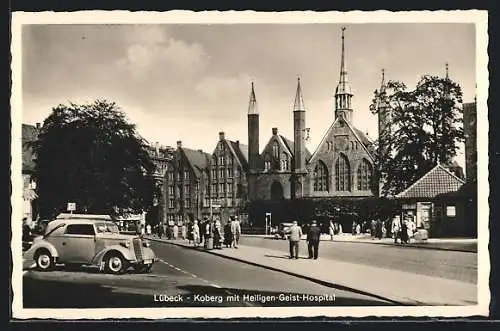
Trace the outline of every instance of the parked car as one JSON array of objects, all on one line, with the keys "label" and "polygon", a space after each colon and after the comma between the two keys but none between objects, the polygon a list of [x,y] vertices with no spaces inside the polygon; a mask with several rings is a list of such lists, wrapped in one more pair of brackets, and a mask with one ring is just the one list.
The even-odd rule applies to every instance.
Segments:
[{"label": "parked car", "polygon": [[25,258],[33,258],[37,269],[43,271],[49,270],[57,263],[68,265],[90,265],[97,266],[108,273],[119,274],[124,272],[131,267],[141,272],[149,272],[156,260],[155,254],[150,247],[150,243],[136,235],[121,234],[117,225],[104,215],[62,214],[48,224],[43,236],[35,238],[31,247],[26,253]]},{"label": "parked car", "polygon": [[274,237],[277,239],[285,239],[287,238],[287,234],[290,228],[293,224],[294,223],[284,222],[279,224],[277,232],[276,232]]}]

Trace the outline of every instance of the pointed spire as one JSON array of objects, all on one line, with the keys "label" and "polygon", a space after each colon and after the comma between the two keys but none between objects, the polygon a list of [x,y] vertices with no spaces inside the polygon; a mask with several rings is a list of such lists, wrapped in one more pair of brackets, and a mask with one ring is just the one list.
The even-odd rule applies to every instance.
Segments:
[{"label": "pointed spire", "polygon": [[383,93],[386,91],[385,74],[385,69],[382,69],[382,78],[381,83],[380,92]]},{"label": "pointed spire", "polygon": [[449,78],[449,67],[448,62],[446,62],[445,67],[445,76],[448,81]]},{"label": "pointed spire", "polygon": [[297,82],[297,87],[294,105],[293,111],[304,111],[305,109],[304,103],[302,95],[301,87],[300,82],[300,77],[298,77]]},{"label": "pointed spire", "polygon": [[254,89],[254,83],[252,80],[251,85],[251,90],[249,103],[248,110],[248,114],[259,114],[258,111],[257,102]]},{"label": "pointed spire", "polygon": [[347,28],[343,27],[341,28],[342,32],[342,36],[341,57],[341,62],[340,77],[340,81],[342,82],[346,73],[345,68],[345,45],[344,47],[345,42],[345,38],[344,33],[346,29]]}]

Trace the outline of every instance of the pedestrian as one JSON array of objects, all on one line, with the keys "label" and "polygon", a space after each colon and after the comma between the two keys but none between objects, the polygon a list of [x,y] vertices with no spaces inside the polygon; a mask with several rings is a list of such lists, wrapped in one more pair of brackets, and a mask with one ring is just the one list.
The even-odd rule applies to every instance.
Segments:
[{"label": "pedestrian", "polygon": [[141,238],[144,237],[145,233],[145,226],[142,224],[141,223],[139,230],[139,231]]},{"label": "pedestrian", "polygon": [[233,216],[232,218],[231,225],[231,229],[232,239],[231,246],[234,248],[238,248],[239,240],[241,233],[241,226],[237,216]]},{"label": "pedestrian", "polygon": [[394,243],[397,243],[398,239],[398,238],[402,237],[400,236],[401,228],[401,223],[399,217],[400,216],[395,216],[392,221],[391,232],[392,230],[392,235],[394,239]]},{"label": "pedestrian", "polygon": [[293,225],[288,229],[289,241],[290,259],[294,259],[292,258],[298,259],[299,245],[302,235],[302,230],[297,221],[293,221]]},{"label": "pedestrian", "polygon": [[407,220],[403,220],[403,221],[401,224],[401,242],[405,244],[408,244],[409,240],[408,227]]},{"label": "pedestrian", "polygon": [[221,223],[219,219],[217,219],[214,224],[214,248],[221,249],[222,249],[222,244],[223,238],[222,227]]},{"label": "pedestrian", "polygon": [[160,224],[158,224],[157,229],[157,233],[160,240],[162,237],[162,225]]},{"label": "pedestrian", "polygon": [[176,222],[173,227],[173,239],[176,240],[178,239],[178,226]]},{"label": "pedestrian", "polygon": [[194,246],[197,247],[199,243],[200,231],[198,224],[199,223],[195,220],[193,225],[192,228],[191,234],[193,239]]},{"label": "pedestrian", "polygon": [[376,222],[373,218],[370,223],[370,233],[373,240],[376,235]]},{"label": "pedestrian", "polygon": [[186,240],[187,234],[187,228],[185,223],[184,221],[181,227],[181,236],[183,240]]},{"label": "pedestrian", "polygon": [[329,228],[330,240],[333,241],[335,231],[335,227],[333,222],[331,219],[329,223]]},{"label": "pedestrian", "polygon": [[151,225],[149,224],[147,224],[146,228],[146,232],[148,236],[151,235]]},{"label": "pedestrian", "polygon": [[226,223],[224,227],[224,245],[227,247],[225,248],[230,248],[232,244],[233,238],[233,236],[231,230],[231,222],[227,223]]},{"label": "pedestrian", "polygon": [[356,233],[356,229],[357,225],[356,221],[353,221],[352,224],[352,230],[351,228],[352,232],[353,237]]},{"label": "pedestrian", "polygon": [[318,254],[320,238],[321,233],[320,229],[317,225],[317,224],[316,220],[312,220],[312,224],[309,228],[307,235],[308,251],[309,255],[309,259],[313,259],[312,258],[316,259],[318,258]]},{"label": "pedestrian", "polygon": [[380,239],[378,240],[382,239],[382,223],[380,219],[377,219],[376,224],[376,238]]},{"label": "pedestrian", "polygon": [[360,235],[361,233],[361,225],[359,222],[356,226],[356,235]]}]

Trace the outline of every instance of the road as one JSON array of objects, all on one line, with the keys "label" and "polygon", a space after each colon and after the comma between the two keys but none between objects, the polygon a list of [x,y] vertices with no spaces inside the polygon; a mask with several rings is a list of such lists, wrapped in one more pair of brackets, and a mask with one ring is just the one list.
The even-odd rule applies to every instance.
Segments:
[{"label": "road", "polygon": [[151,307],[242,306],[271,306],[326,305],[345,306],[392,305],[388,302],[360,294],[328,287],[306,280],[263,268],[231,260],[194,250],[163,243],[153,242],[152,247],[161,261],[154,266],[151,274],[139,274],[129,273],[117,276],[103,274],[94,269],[82,268],[71,270],[59,268],[49,272],[28,271],[23,278],[23,296],[25,308],[117,308]]},{"label": "road", "polygon": [[[368,243],[352,242],[338,242],[322,241],[320,245],[319,254],[322,258],[361,264],[431,276],[440,277],[462,281],[477,284],[477,253],[463,252],[406,247],[402,246],[380,245]],[[263,247],[288,252],[288,241],[257,237],[248,237],[242,236],[241,245]],[[300,249],[302,256],[307,256],[307,243],[302,240]]]}]

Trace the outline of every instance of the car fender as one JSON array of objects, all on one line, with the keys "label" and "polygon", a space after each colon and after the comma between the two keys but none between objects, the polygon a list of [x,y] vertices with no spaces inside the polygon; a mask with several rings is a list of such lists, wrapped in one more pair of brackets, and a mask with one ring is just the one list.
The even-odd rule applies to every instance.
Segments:
[{"label": "car fender", "polygon": [[108,252],[113,251],[117,251],[122,254],[125,259],[129,261],[131,261],[135,260],[135,257],[129,249],[120,245],[114,245],[105,248],[97,254],[96,255],[93,260],[93,264],[98,265],[100,265],[104,260],[104,258]]},{"label": "car fender", "polygon": [[146,259],[152,259],[153,261],[157,261],[157,259],[154,252],[151,248],[147,247],[143,247],[143,258]]},{"label": "car fender", "polygon": [[55,247],[50,243],[44,240],[35,240],[32,245],[25,253],[23,257],[25,259],[29,259],[33,260],[34,258],[35,253],[40,249],[46,249],[49,251],[53,258],[55,258],[59,257],[59,255]]}]

